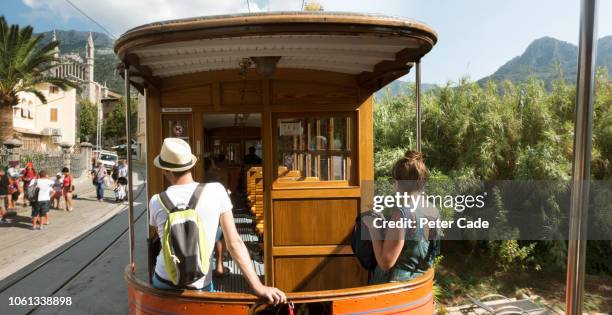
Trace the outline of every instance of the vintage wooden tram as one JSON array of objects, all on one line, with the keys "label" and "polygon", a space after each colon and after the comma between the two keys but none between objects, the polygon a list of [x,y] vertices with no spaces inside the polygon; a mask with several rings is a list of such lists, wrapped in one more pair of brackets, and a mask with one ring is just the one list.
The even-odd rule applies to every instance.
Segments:
[{"label": "vintage wooden tram", "polygon": [[[354,258],[349,243],[355,216],[370,205],[367,186],[374,179],[372,117],[373,93],[417,66],[417,83],[419,61],[436,44],[437,34],[424,24],[401,18],[373,15],[319,12],[282,12],[203,17],[154,23],[131,29],[120,37],[115,47],[126,82],[127,98],[130,86],[145,94],[147,135],[147,185],[149,197],[166,187],[161,173],[152,167],[152,160],[159,151],[164,137],[181,137],[190,143],[199,161],[193,172],[197,180],[204,180],[206,158],[224,154],[230,189],[245,196],[254,216],[255,229],[261,234],[264,257],[265,282],[286,291],[290,300],[297,305],[317,305],[322,312],[333,314],[433,314],[432,270],[411,282],[368,286],[368,274]],[[259,313],[256,296],[239,292],[208,293],[189,291],[180,292],[157,290],[144,278],[138,278],[134,272],[134,232],[131,228],[131,265],[124,270],[128,286],[130,311],[134,314],[238,314]],[[246,167],[241,159],[251,146],[263,160],[260,165]]]}]

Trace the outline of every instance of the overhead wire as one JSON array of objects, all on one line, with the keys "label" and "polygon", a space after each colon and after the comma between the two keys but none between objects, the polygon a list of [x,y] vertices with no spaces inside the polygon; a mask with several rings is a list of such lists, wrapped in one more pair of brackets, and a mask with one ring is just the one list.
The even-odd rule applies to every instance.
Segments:
[{"label": "overhead wire", "polygon": [[86,13],[70,0],[64,0],[76,10],[88,19],[95,24],[101,29],[110,37],[114,40],[118,38],[115,36],[107,29],[100,23]]}]

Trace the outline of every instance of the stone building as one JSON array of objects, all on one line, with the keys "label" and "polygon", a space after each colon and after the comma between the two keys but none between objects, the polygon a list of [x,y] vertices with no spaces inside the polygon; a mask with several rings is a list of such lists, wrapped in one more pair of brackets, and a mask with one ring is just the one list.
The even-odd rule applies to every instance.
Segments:
[{"label": "stone building", "polygon": [[[73,144],[77,141],[79,126],[79,104],[81,100],[88,100],[99,107],[102,113],[102,101],[108,103],[119,98],[118,94],[110,92],[106,86],[95,81],[94,76],[95,49],[92,34],[89,32],[85,53],[85,60],[77,53],[71,53],[61,54],[58,47],[55,51],[55,55],[60,61],[57,66],[50,70],[53,76],[67,79],[77,83],[80,88],[80,92],[74,89],[63,91],[54,85],[42,84],[36,88],[47,97],[47,103],[43,104],[32,93],[20,93],[20,103],[14,107],[13,118],[15,131],[19,133],[24,148],[31,150],[41,150],[58,149],[61,142],[67,142]],[[57,40],[56,34],[54,30],[52,40]]]}]

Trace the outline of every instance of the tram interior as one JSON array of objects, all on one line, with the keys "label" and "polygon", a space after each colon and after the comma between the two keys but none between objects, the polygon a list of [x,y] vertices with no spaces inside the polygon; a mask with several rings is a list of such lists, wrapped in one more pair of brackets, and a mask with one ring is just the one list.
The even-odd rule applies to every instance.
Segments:
[{"label": "tram interior", "polygon": [[[263,170],[262,166],[263,158],[263,149],[261,137],[261,113],[231,113],[229,114],[204,114],[203,121],[203,151],[204,161],[203,178],[207,181],[221,182],[229,192],[234,208],[233,212],[237,229],[249,250],[255,270],[260,278],[264,282],[263,239]],[[227,292],[249,292],[248,286],[238,267],[231,258],[228,252],[222,249],[224,274],[215,280],[217,290]],[[216,251],[221,248],[217,246],[214,256],[214,262],[216,267],[218,256]]]}]

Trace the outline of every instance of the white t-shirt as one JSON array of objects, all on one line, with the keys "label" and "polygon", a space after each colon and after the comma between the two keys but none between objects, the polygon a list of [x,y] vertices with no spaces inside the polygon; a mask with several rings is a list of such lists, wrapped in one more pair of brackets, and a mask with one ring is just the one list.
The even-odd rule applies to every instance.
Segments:
[{"label": "white t-shirt", "polygon": [[[208,245],[205,257],[210,257],[210,268],[206,276],[191,284],[190,286],[200,289],[209,285],[212,280],[212,268],[213,270],[212,256],[217,229],[219,225],[219,218],[221,214],[232,210],[232,203],[224,187],[219,183],[207,183],[203,190],[195,210],[198,212],[201,221],[200,225],[205,229],[206,241]],[[149,224],[156,227],[159,237],[163,239],[163,231],[165,223],[167,219],[167,214],[160,203],[157,195],[154,195],[149,202],[149,209],[150,213]],[[174,205],[181,203],[187,204],[199,183],[196,182],[188,184],[169,186],[166,191],[169,198]],[[155,271],[158,275],[164,279],[170,279],[165,270],[165,264],[161,250],[157,257]]]},{"label": "white t-shirt", "polygon": [[50,200],[50,196],[54,183],[54,181],[50,179],[44,178],[40,178],[35,180],[36,184],[36,187],[39,188],[38,199],[38,201],[48,201]]}]

